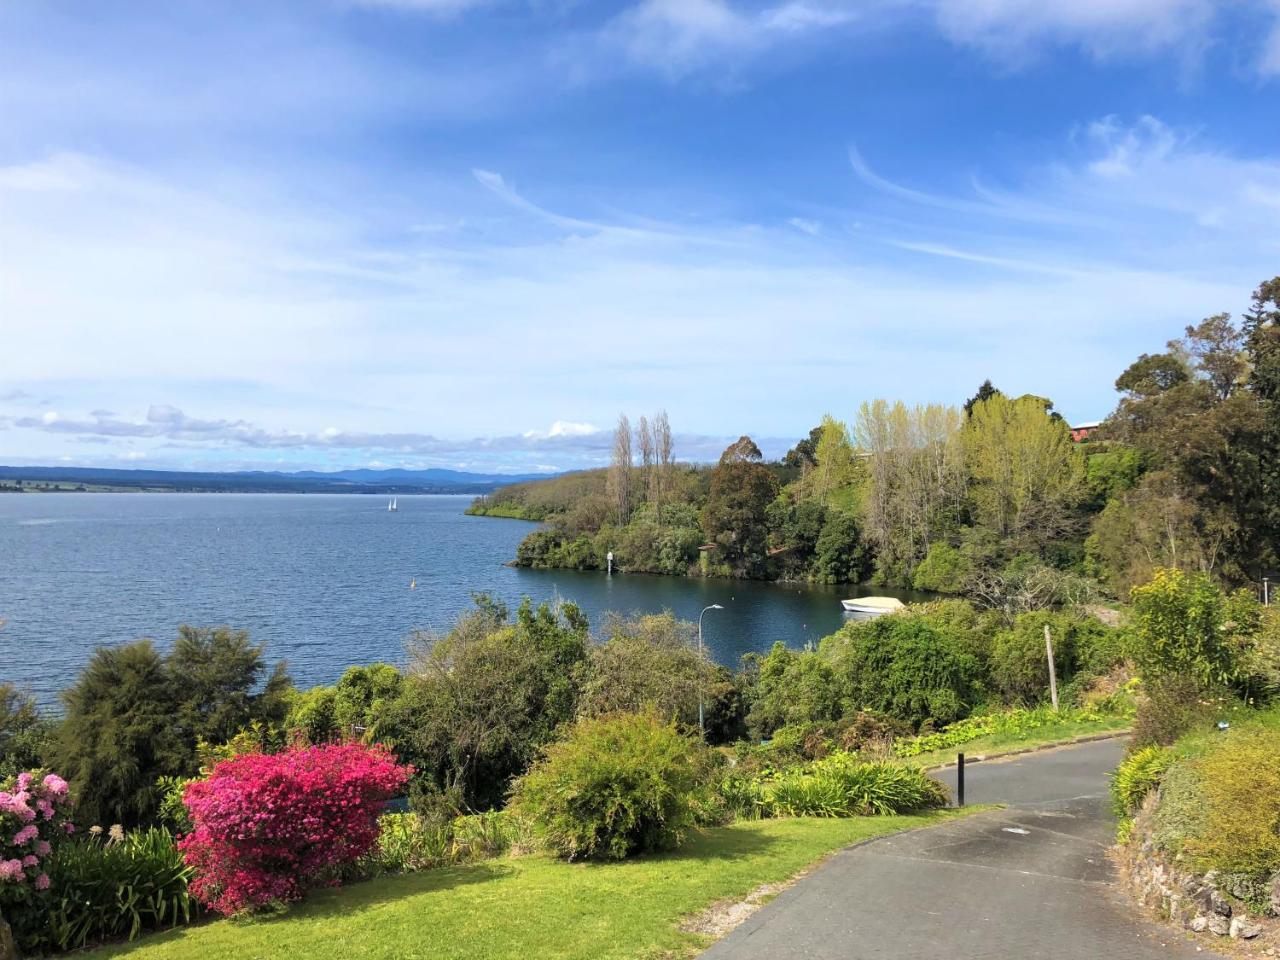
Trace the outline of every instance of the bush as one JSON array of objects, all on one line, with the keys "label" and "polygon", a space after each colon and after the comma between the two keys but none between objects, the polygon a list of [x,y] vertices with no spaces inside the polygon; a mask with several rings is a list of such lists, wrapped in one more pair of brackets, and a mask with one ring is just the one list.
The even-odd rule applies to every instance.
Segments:
[{"label": "bush", "polygon": [[1212,689],[1193,676],[1174,674],[1158,675],[1143,684],[1144,696],[1139,700],[1133,731],[1133,745],[1138,746],[1168,746],[1190,731],[1208,724],[1222,709],[1226,696],[1225,691]]},{"label": "bush", "polygon": [[1129,754],[1111,776],[1110,789],[1114,811],[1119,818],[1131,817],[1139,808],[1148,794],[1159,785],[1161,779],[1173,760],[1173,754],[1167,749],[1153,746],[1139,749]]},{"label": "bush", "polygon": [[309,888],[338,879],[339,872],[365,855],[378,839],[378,819],[387,800],[403,790],[413,769],[396,764],[385,748],[348,744],[291,749],[276,755],[249,754],[215,764],[208,779],[192,782],[183,796],[195,829],[178,844],[196,875],[191,884],[191,895],[220,913],[229,914],[302,897]]},{"label": "bush", "polygon": [[1132,591],[1133,615],[1132,654],[1145,679],[1173,676],[1192,678],[1205,686],[1228,683],[1236,677],[1238,666],[1227,625],[1229,604],[1222,591],[1207,573],[1190,574],[1174,569],[1157,570],[1151,582]]},{"label": "bush", "polygon": [[849,625],[822,642],[820,653],[829,663],[842,689],[845,712],[873,710],[917,726],[928,720],[944,724],[965,717],[980,696],[980,662],[964,648],[962,640],[917,616],[897,614]]},{"label": "bush", "polygon": [[2,784],[0,792],[0,915],[8,919],[21,943],[42,926],[48,903],[51,879],[48,873],[49,860],[55,848],[73,829],[68,814],[71,803],[66,782],[56,775],[25,772]]},{"label": "bush", "polygon": [[501,812],[490,812],[444,820],[426,818],[413,813],[386,814],[379,820],[379,841],[360,864],[366,873],[380,874],[410,872],[500,856],[511,847],[514,832],[507,816]]},{"label": "bush", "polygon": [[709,806],[707,786],[711,760],[708,749],[653,713],[623,714],[578,720],[564,741],[548,745],[541,760],[516,784],[511,810],[528,820],[551,849],[567,859],[623,859],[631,854],[677,847]]},{"label": "bush", "polygon": [[1280,730],[1234,730],[1195,763],[1202,797],[1201,829],[1186,838],[1184,849],[1203,870],[1264,876],[1280,869]]},{"label": "bush", "polygon": [[758,659],[758,675],[748,695],[751,703],[747,719],[748,732],[756,740],[767,738],[784,726],[817,722],[835,722],[843,712],[838,681],[834,672],[825,658],[817,654],[792,650],[777,641],[767,656]]},{"label": "bush", "polygon": [[968,555],[940,540],[929,547],[928,553],[913,574],[912,584],[916,589],[955,594],[963,592],[974,572],[974,564]]},{"label": "bush", "polygon": [[739,816],[752,819],[785,816],[843,817],[898,814],[945,805],[949,798],[946,788],[917,768],[890,762],[861,762],[854,753],[840,751],[802,767],[796,767],[781,773],[754,778],[727,776],[721,787],[721,796],[728,809]]},{"label": "bush", "polygon": [[1060,689],[1066,688],[1082,672],[1104,673],[1120,659],[1118,645],[1109,639],[1115,632],[1096,619],[1039,611],[1018,615],[1012,627],[997,634],[993,644],[991,663],[992,678],[1008,702],[1032,705],[1043,702],[1049,695],[1049,681],[1044,629],[1049,627],[1053,641],[1055,668]]},{"label": "bush", "polygon": [[188,884],[191,873],[168,830],[158,827],[126,834],[115,828],[104,835],[99,828],[59,848],[51,863],[51,895],[39,946],[29,943],[27,948],[66,951],[98,942],[136,938],[143,932],[188,924],[198,915],[199,907],[189,897]]}]

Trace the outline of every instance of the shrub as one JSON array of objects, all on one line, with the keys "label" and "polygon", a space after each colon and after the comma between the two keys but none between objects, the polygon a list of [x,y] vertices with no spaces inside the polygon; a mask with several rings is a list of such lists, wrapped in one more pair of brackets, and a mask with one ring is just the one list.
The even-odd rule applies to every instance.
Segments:
[{"label": "shrub", "polygon": [[501,812],[489,812],[443,820],[423,817],[413,813],[386,814],[380,818],[378,842],[360,864],[366,873],[403,873],[495,857],[505,853],[511,846],[514,832],[507,815]]},{"label": "shrub", "polygon": [[1192,675],[1164,674],[1147,680],[1143,686],[1144,696],[1139,700],[1133,731],[1134,746],[1169,746],[1189,731],[1208,724],[1221,709],[1226,696],[1225,691],[1211,689]]},{"label": "shrub", "polygon": [[917,567],[913,575],[912,584],[916,589],[954,594],[962,592],[974,573],[974,563],[968,555],[943,541],[932,544],[924,559]]},{"label": "shrub", "polygon": [[825,658],[817,654],[795,651],[778,641],[767,656],[758,660],[758,676],[750,693],[751,705],[746,725],[753,739],[767,738],[782,726],[816,722],[833,722],[843,713],[836,675]]},{"label": "shrub", "polygon": [[861,762],[855,754],[839,751],[806,765],[775,774],[751,778],[730,775],[721,784],[721,796],[726,806],[736,815],[748,818],[766,818],[784,816],[844,817],[897,814],[945,805],[950,797],[944,786],[915,767],[889,762]]},{"label": "shrub", "polygon": [[196,875],[191,884],[192,895],[218,912],[228,914],[302,897],[310,887],[337,880],[339,871],[362,857],[378,839],[378,818],[387,800],[403,789],[413,769],[396,764],[386,748],[344,744],[291,749],[275,755],[249,754],[215,764],[208,779],[192,782],[183,797],[195,829],[178,844]]},{"label": "shrub", "polygon": [[1151,746],[1138,749],[1128,755],[1111,776],[1110,789],[1114,811],[1118,817],[1125,818],[1130,817],[1137,811],[1150,791],[1158,786],[1162,777],[1172,762],[1174,756],[1168,749]]},{"label": "shrub", "polygon": [[1204,685],[1223,684],[1235,678],[1237,670],[1233,646],[1225,629],[1228,611],[1227,599],[1208,573],[1189,574],[1177,569],[1160,569],[1149,583],[1132,590],[1133,615],[1132,652],[1145,680],[1170,675],[1193,678]]},{"label": "shrub", "polygon": [[20,940],[41,926],[46,910],[51,879],[48,873],[49,858],[57,845],[74,829],[68,817],[70,803],[68,786],[62,778],[50,773],[43,776],[30,772],[24,772],[4,783],[0,795],[0,915],[8,919]]},{"label": "shrub", "polygon": [[926,720],[947,724],[965,716],[979,696],[980,664],[964,647],[959,638],[938,628],[921,617],[898,614],[852,624],[822,641],[821,654],[829,663],[843,690],[844,712],[872,710],[918,726]]},{"label": "shrub", "polygon": [[59,951],[77,949],[96,942],[136,938],[141,932],[186,925],[199,913],[199,906],[190,900],[188,885],[191,872],[170,833],[161,827],[126,834],[115,829],[105,834],[98,828],[57,849],[49,869],[52,881],[45,929],[39,947]]},{"label": "shrub", "polygon": [[1115,632],[1096,619],[1039,611],[1018,615],[1012,627],[997,634],[993,645],[991,663],[992,676],[1004,697],[1010,702],[1032,705],[1044,701],[1050,692],[1044,629],[1048,626],[1053,640],[1055,668],[1060,689],[1066,688],[1078,674],[1083,672],[1104,673],[1120,659],[1118,645],[1109,639]]},{"label": "shrub", "polygon": [[1280,869],[1280,730],[1235,730],[1195,762],[1203,805],[1201,817],[1202,828],[1186,838],[1184,849],[1202,869],[1261,876]]},{"label": "shrub", "polygon": [[707,808],[707,786],[711,761],[707,747],[681,734],[675,726],[652,713],[615,715],[580,720],[572,727],[566,740],[545,747],[543,758],[517,783],[511,809],[528,820],[553,851],[566,858],[621,859],[635,853],[678,847]]}]

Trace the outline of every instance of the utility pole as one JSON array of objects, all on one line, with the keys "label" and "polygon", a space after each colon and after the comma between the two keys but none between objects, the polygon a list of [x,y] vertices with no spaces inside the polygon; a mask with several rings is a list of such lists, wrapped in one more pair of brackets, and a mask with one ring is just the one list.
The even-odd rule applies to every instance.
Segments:
[{"label": "utility pole", "polygon": [[1050,688],[1053,710],[1058,713],[1059,703],[1056,679],[1056,672],[1050,627],[1047,623],[1044,627],[1044,633],[1047,653]]},{"label": "utility pole", "polygon": [[702,618],[708,610],[721,610],[725,608],[718,604],[713,604],[703,608],[698,619],[698,652],[699,656],[698,671],[698,712],[700,733],[705,740],[705,725],[703,691],[703,647]]}]

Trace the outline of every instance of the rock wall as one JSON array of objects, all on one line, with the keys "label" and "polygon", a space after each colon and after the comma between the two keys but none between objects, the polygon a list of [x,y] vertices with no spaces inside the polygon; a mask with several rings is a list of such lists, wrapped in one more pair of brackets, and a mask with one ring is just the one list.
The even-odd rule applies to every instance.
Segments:
[{"label": "rock wall", "polygon": [[[1248,941],[1262,937],[1264,942],[1280,941],[1280,872],[1266,880],[1237,876],[1219,876],[1213,872],[1199,874],[1158,848],[1152,837],[1152,815],[1158,800],[1158,791],[1152,791],[1135,818],[1128,842],[1116,848],[1125,880],[1138,900],[1172,922],[1195,933]],[[1249,910],[1248,903],[1263,904],[1260,910]],[[1270,947],[1267,955],[1275,955]]]}]

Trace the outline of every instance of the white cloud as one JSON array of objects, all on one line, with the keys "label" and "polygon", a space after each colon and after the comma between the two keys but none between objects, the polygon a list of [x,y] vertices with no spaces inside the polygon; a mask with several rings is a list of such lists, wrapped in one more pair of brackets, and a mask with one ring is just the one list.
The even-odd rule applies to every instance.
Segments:
[{"label": "white cloud", "polygon": [[[1145,57],[1171,52],[1184,62],[1194,62],[1215,41],[1224,6],[1209,0],[828,0],[822,4],[797,0],[781,3],[752,0],[640,0],[611,22],[600,35],[608,48],[621,51],[632,61],[677,79],[708,69],[734,71],[743,64],[786,45],[829,41],[835,35],[844,43],[885,31],[914,31],[927,24],[956,45],[974,48],[1007,66],[1021,66],[1047,47],[1077,47],[1098,58]],[[1280,73],[1280,11],[1273,0],[1241,0],[1244,8],[1276,15],[1278,23],[1260,51],[1254,51],[1258,71],[1264,75]]]},{"label": "white cloud", "polygon": [[822,226],[820,222],[815,220],[799,217],[791,217],[787,222],[796,229],[811,236],[818,236],[822,230]]}]

